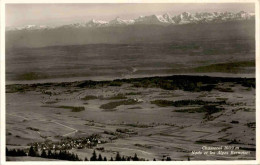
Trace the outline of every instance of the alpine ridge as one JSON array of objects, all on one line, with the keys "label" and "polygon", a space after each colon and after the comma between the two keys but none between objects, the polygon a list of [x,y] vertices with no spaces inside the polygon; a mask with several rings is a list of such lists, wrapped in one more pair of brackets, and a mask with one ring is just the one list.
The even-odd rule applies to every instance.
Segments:
[{"label": "alpine ridge", "polygon": [[180,14],[172,16],[170,14],[166,13],[162,15],[158,15],[140,16],[138,18],[130,20],[125,20],[119,17],[116,17],[115,19],[108,21],[104,21],[92,19],[90,21],[83,23],[78,23],[72,24],[53,27],[47,26],[28,25],[23,27],[7,27],[6,29],[7,31],[14,30],[45,30],[59,28],[98,28],[102,27],[125,26],[138,24],[153,25],[168,25],[172,24],[176,25],[185,24],[190,24],[213,23],[218,23],[232,21],[243,20],[247,20],[254,19],[255,15],[254,13],[250,13],[243,11],[241,11],[237,13],[227,12],[200,12],[194,13],[184,12]]}]

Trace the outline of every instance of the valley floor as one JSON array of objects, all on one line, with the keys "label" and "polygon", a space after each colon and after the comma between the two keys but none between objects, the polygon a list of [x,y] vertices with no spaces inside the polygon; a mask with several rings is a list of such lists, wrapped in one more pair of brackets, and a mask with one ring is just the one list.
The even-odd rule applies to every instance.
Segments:
[{"label": "valley floor", "polygon": [[[31,145],[37,145],[39,152],[43,149],[65,149],[63,146],[69,146],[66,150],[76,153],[81,159],[90,158],[94,150],[107,158],[114,157],[118,152],[125,157],[132,156],[136,153],[138,157],[147,160],[161,160],[169,156],[173,160],[254,160],[256,144],[255,133],[255,78],[225,78],[194,76],[171,76],[169,77],[156,77],[118,80],[110,81],[83,81],[63,83],[48,83],[24,85],[13,84],[6,87],[6,148],[11,149],[16,148],[28,150]],[[15,161],[25,159],[13,158],[8,157],[9,160]],[[90,142],[82,143],[85,137],[89,138]],[[216,154],[204,154],[205,151],[212,151]],[[217,150],[207,148],[210,147],[221,147]],[[67,144],[73,142],[72,146]]]}]

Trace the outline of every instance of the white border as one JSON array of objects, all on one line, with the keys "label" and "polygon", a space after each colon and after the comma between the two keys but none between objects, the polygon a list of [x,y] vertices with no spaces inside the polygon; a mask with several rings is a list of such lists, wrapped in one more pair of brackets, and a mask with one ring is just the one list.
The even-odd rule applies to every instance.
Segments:
[{"label": "white border", "polygon": [[0,143],[1,141],[0,148],[0,158],[1,162],[0,164],[4,164],[5,159],[6,159],[4,155],[5,155],[5,139],[6,141],[5,134],[5,95],[5,8],[4,6],[5,4],[1,2],[1,10],[0,8],[1,16],[1,20],[0,18],[1,23],[0,26],[1,24],[0,30],[1,28],[1,44],[0,51],[1,49],[0,58],[0,75],[1,73],[0,82],[0,93],[1,91],[0,100],[0,107],[1,113],[0,118],[1,116],[1,123],[0,121],[1,126],[1,130]]},{"label": "white border", "polygon": [[[29,164],[34,165],[43,165],[47,164],[54,165],[61,165],[74,164],[72,165],[87,164],[93,165],[100,164],[114,164],[119,165],[124,164],[128,165],[139,164],[149,164],[156,165],[158,164],[185,165],[189,164],[194,165],[208,164],[209,165],[222,165],[226,164],[231,165],[260,165],[260,154],[259,149],[260,141],[259,143],[260,133],[260,123],[258,123],[260,113],[258,109],[260,108],[260,97],[258,97],[260,90],[258,87],[260,75],[260,71],[258,66],[260,65],[259,43],[260,36],[259,29],[260,31],[259,20],[260,16],[259,9],[259,0],[149,0],[151,1],[143,0],[36,0],[2,0],[0,9],[1,13],[1,36],[1,43],[0,51],[1,49],[0,58],[0,71],[1,75],[0,80],[0,98],[1,120],[0,124],[1,128],[0,157],[0,165],[14,165],[12,164],[27,165]],[[116,161],[110,162],[111,161],[105,162],[76,162],[54,161],[29,161],[23,162],[19,161],[15,162],[6,162],[5,151],[5,144],[6,140],[5,131],[6,124],[5,123],[5,4],[10,4],[13,3],[255,3],[255,16],[256,23],[255,27],[256,51],[256,150],[256,160],[228,161],[163,161],[165,162],[160,161],[154,162],[155,161],[137,162],[114,162]]]},{"label": "white border", "polygon": [[258,86],[260,83],[259,79],[260,77],[260,72],[259,68],[260,62],[260,54],[259,50],[260,42],[260,26],[259,22],[260,16],[260,10],[259,1],[256,1],[255,6],[255,11],[256,15],[255,20],[255,38],[256,56],[256,93],[256,159],[258,164],[260,164],[260,154],[259,150],[260,144],[260,124],[258,121],[260,117],[260,111],[259,113],[260,103],[260,99],[259,95],[260,93],[260,89]]},{"label": "white border", "polygon": [[2,0],[2,2],[7,4],[12,3],[254,3],[258,1],[256,0],[149,0],[151,1],[143,0]]}]

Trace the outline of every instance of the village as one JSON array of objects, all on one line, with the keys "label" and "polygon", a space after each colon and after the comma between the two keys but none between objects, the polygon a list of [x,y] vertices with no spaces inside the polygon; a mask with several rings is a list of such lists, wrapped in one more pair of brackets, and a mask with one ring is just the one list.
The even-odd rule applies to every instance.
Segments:
[{"label": "village", "polygon": [[92,135],[87,137],[72,138],[70,137],[62,138],[60,141],[56,142],[49,140],[47,140],[43,142],[38,142],[30,143],[27,145],[31,146],[37,150],[64,150],[79,149],[88,148],[92,148],[102,143],[107,143],[104,141],[99,140],[101,135],[95,134]]}]

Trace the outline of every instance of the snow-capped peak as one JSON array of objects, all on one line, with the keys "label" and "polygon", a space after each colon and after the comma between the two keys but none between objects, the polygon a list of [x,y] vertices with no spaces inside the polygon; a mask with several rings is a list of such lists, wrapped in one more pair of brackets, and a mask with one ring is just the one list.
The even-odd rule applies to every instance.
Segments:
[{"label": "snow-capped peak", "polygon": [[86,23],[86,26],[89,27],[97,27],[104,26],[108,24],[108,22],[104,21],[97,20],[93,19],[90,20],[90,21]]},{"label": "snow-capped peak", "polygon": [[15,27],[8,27],[5,29],[10,30],[35,30],[48,29],[53,28],[53,27],[42,25],[25,25],[27,26]]},{"label": "snow-capped peak", "polygon": [[110,21],[109,20],[109,25],[127,25],[135,23],[134,22],[134,20],[124,20],[119,17],[116,17],[116,18]]},{"label": "snow-capped peak", "polygon": [[90,23],[103,24],[107,24],[109,22],[98,20],[92,19],[88,22]]},{"label": "snow-capped peak", "polygon": [[191,17],[191,13],[187,12],[182,12],[184,13],[180,13],[182,14],[180,15],[182,19],[189,19]]},{"label": "snow-capped peak", "polygon": [[175,23],[172,19],[172,18],[169,13],[166,13],[161,16],[169,23]]},{"label": "snow-capped peak", "polygon": [[151,15],[149,16],[143,16],[136,19],[135,18],[135,23],[140,24],[157,24],[170,23],[161,15]]}]

